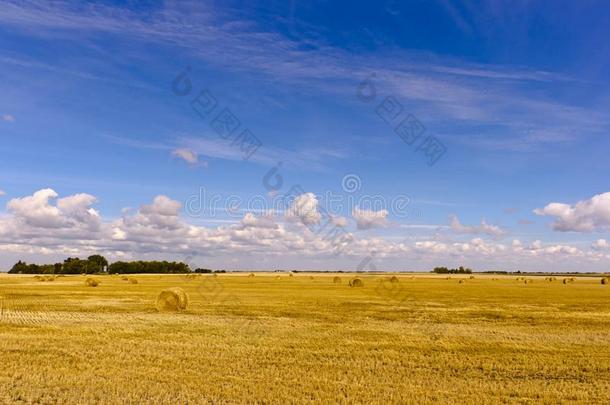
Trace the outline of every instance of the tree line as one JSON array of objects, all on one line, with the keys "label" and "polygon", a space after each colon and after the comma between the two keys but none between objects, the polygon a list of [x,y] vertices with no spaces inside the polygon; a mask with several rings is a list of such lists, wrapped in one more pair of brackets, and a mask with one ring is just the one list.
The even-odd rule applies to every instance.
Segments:
[{"label": "tree line", "polygon": [[434,268],[432,272],[440,274],[471,274],[472,270],[468,268],[464,268],[463,266],[458,267],[460,268],[454,269],[450,269],[446,267],[438,267]]},{"label": "tree line", "polygon": [[[119,261],[109,264],[106,258],[100,255],[91,255],[87,259],[73,258],[68,258],[61,262],[53,264],[29,264],[20,260],[8,272],[12,274],[100,274],[104,273],[113,274],[159,273],[191,273],[192,271],[187,263],[179,262],[157,261]],[[195,272],[200,272],[204,269],[196,269]]]}]

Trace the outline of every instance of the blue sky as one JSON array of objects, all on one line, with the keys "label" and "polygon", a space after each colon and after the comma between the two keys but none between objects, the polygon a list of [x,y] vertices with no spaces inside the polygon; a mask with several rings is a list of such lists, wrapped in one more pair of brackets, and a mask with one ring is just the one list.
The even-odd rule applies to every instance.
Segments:
[{"label": "blue sky", "polygon": [[[0,9],[0,207],[0,267],[7,269],[18,258],[47,263],[72,255],[104,254],[112,259],[163,258],[188,261],[197,266],[243,269],[357,269],[368,256],[378,269],[425,270],[436,265],[468,265],[480,270],[604,270],[610,258],[610,196],[608,188],[608,80],[610,9],[602,2],[481,2],[448,0],[397,2],[55,2],[2,2]],[[213,120],[226,108],[241,122],[238,129],[225,140],[214,129]],[[397,125],[409,115],[425,130],[411,146],[395,132]],[[204,119],[193,109],[192,102],[205,89],[216,99],[216,108]],[[235,139],[247,128],[262,144],[247,160]],[[347,238],[341,249],[322,230],[327,219]],[[435,140],[445,151],[433,165],[421,146]],[[272,190],[263,178],[280,161],[281,188]],[[174,81],[181,86],[190,81],[188,94],[178,95],[171,89]],[[362,97],[364,89],[372,82],[375,97]],[[304,193],[283,199],[296,184]],[[340,201],[331,210],[329,196]]]}]

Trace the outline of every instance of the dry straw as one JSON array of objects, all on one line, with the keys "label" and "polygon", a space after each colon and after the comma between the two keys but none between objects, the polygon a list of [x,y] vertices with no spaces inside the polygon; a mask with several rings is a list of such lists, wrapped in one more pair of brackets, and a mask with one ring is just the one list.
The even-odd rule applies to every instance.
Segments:
[{"label": "dry straw", "polygon": [[182,311],[186,309],[188,304],[188,297],[186,293],[182,288],[178,287],[173,287],[162,291],[159,295],[156,302],[156,307],[158,311],[163,312],[167,311],[172,312]]},{"label": "dry straw", "polygon": [[392,283],[398,283],[399,281],[399,280],[396,276],[392,276],[389,281]]},{"label": "dry straw", "polygon": [[333,283],[336,284],[340,284],[341,282],[341,278],[337,276],[336,275],[333,279]]},{"label": "dry straw", "polygon": [[85,285],[89,287],[96,287],[99,285],[99,281],[93,278],[87,278],[85,282]]},{"label": "dry straw", "polygon": [[138,284],[138,280],[134,278],[130,278],[128,279],[129,283],[134,284]]},{"label": "dry straw", "polygon": [[601,284],[605,285],[610,284],[610,279],[608,278],[602,278],[601,280]]},{"label": "dry straw", "polygon": [[363,287],[363,285],[364,285],[362,280],[358,278],[353,278],[355,279],[350,280],[349,285],[351,287]]}]

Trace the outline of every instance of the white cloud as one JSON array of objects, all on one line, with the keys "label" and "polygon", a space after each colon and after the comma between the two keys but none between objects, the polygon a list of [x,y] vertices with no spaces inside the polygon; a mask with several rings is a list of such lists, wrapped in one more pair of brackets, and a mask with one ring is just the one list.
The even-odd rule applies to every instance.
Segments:
[{"label": "white cloud", "polygon": [[15,220],[26,225],[44,228],[73,228],[77,226],[81,226],[94,229],[98,227],[100,223],[100,218],[98,212],[90,206],[96,202],[96,198],[88,194],[78,194],[58,199],[54,206],[51,201],[56,199],[58,195],[53,189],[42,189],[27,197],[11,199],[7,204],[7,208],[14,216]]},{"label": "white cloud", "polygon": [[6,192],[4,190],[0,189],[0,197],[6,195]]},{"label": "white cloud", "polygon": [[472,234],[483,234],[488,235],[494,237],[500,237],[506,234],[506,231],[495,225],[488,224],[485,220],[482,220],[480,225],[476,226],[471,226],[463,225],[460,221],[457,216],[451,214],[450,219],[450,226],[453,231],[457,233]]},{"label": "white cloud", "polygon": [[534,213],[541,216],[551,216],[556,218],[553,224],[553,229],[564,232],[572,231],[580,232],[606,231],[610,230],[610,192],[606,192],[592,197],[591,199],[579,201],[574,205],[553,202],[543,208],[534,210]]},{"label": "white cloud", "polygon": [[9,122],[14,122],[15,120],[14,116],[10,114],[5,114],[1,116],[2,120],[2,121]]},{"label": "white cloud", "polygon": [[386,227],[388,224],[387,218],[388,214],[388,210],[382,210],[376,211],[364,209],[359,209],[361,208],[357,207],[353,209],[352,214],[357,224],[357,229],[369,229],[379,227]]},{"label": "white cloud", "polygon": [[179,148],[172,151],[172,156],[179,158],[187,162],[188,163],[193,165],[198,163],[199,159],[197,153],[192,150],[185,148]]},{"label": "white cloud", "polygon": [[241,221],[241,225],[245,228],[250,228],[248,227],[257,228],[263,228],[276,229],[279,227],[271,214],[262,215],[260,216],[256,216],[249,212],[244,215]]},{"label": "white cloud", "polygon": [[290,207],[285,214],[288,219],[297,219],[305,225],[311,225],[319,223],[321,219],[321,215],[318,211],[318,200],[314,193],[304,193],[296,197],[293,201]]},{"label": "white cloud", "polygon": [[347,218],[346,218],[342,216],[331,216],[330,218],[330,222],[334,225],[342,228],[346,227],[348,223]]},{"label": "white cloud", "polygon": [[599,251],[604,250],[610,248],[610,243],[608,243],[608,241],[604,239],[599,239],[591,245],[592,249]]},{"label": "white cloud", "polygon": [[[247,212],[239,223],[215,227],[198,226],[187,222],[182,216],[182,203],[163,195],[156,196],[150,204],[143,204],[135,212],[125,211],[121,218],[104,220],[92,206],[97,198],[88,194],[76,194],[60,198],[53,189],[42,189],[29,196],[9,200],[7,215],[0,216],[0,251],[20,254],[81,256],[96,252],[107,254],[110,259],[137,259],[160,256],[172,260],[184,260],[195,252],[210,257],[241,258],[245,267],[252,265],[252,257],[292,260],[293,266],[302,263],[297,257],[313,258],[313,263],[330,258],[339,250],[342,263],[356,262],[372,254],[376,259],[409,260],[437,264],[446,260],[467,264],[473,261],[490,260],[498,268],[513,268],[515,261],[539,260],[543,263],[565,264],[572,260],[586,260],[598,267],[601,260],[610,260],[610,256],[595,250],[585,252],[573,246],[558,244],[546,244],[538,240],[527,244],[515,239],[511,245],[475,238],[465,242],[429,240],[413,240],[409,242],[396,242],[384,237],[356,238],[345,232],[339,241],[329,239],[326,234],[311,232],[299,222],[295,224],[294,219],[308,223],[319,220],[318,203],[313,193],[303,193],[293,207],[295,215],[286,222],[269,211],[259,215]],[[361,226],[368,227],[385,223],[386,213],[360,210]],[[595,247],[607,246],[604,242],[596,242]]]}]

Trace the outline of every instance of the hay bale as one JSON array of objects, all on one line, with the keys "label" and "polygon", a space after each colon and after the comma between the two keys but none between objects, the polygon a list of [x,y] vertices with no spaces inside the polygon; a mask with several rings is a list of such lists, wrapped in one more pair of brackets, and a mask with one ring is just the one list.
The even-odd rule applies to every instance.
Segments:
[{"label": "hay bale", "polygon": [[392,276],[389,281],[392,283],[398,283],[399,281],[399,280],[396,276]]},{"label": "hay bale", "polygon": [[294,275],[295,274],[291,273],[290,272],[289,277],[294,277]]},{"label": "hay bale", "polygon": [[312,276],[309,277],[310,280],[314,280],[314,277]]},{"label": "hay bale", "polygon": [[188,296],[182,288],[178,287],[173,287],[168,289],[163,290],[159,295],[156,302],[156,307],[158,311],[163,312],[169,311],[170,312],[174,312],[186,310],[188,303]]},{"label": "hay bale", "polygon": [[85,282],[85,285],[89,287],[96,287],[98,286],[100,282],[97,280],[93,278],[87,278]]},{"label": "hay bale", "polygon": [[468,278],[471,279],[475,279],[475,276],[472,276],[472,275]]},{"label": "hay bale", "polygon": [[364,285],[362,280],[358,278],[353,278],[355,279],[350,280],[349,285],[351,287],[363,287]]},{"label": "hay bale", "polygon": [[341,282],[341,278],[337,276],[336,275],[333,279],[333,283],[336,284],[340,284]]},{"label": "hay bale", "polygon": [[463,284],[465,281],[466,280],[460,279],[459,282],[459,284]]},{"label": "hay bale", "polygon": [[128,281],[131,284],[138,284],[138,280],[134,278],[129,278]]},{"label": "hay bale", "polygon": [[51,282],[55,280],[55,277],[53,276],[47,276],[45,279],[45,281]]},{"label": "hay bale", "polygon": [[610,284],[610,279],[608,278],[602,278],[601,280],[601,284],[604,285]]},{"label": "hay bale", "polygon": [[251,273],[247,276],[250,277],[255,277],[255,274],[253,273]]}]

